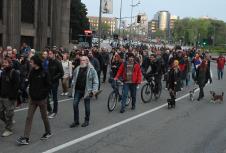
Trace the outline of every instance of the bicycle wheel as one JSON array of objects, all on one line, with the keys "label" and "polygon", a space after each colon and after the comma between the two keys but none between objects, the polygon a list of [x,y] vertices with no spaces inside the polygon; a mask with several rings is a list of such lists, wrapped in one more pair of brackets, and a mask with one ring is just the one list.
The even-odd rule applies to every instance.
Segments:
[{"label": "bicycle wheel", "polygon": [[117,96],[116,92],[112,91],[109,96],[108,98],[108,102],[107,107],[108,107],[108,111],[112,112],[115,108],[118,101],[118,94]]},{"label": "bicycle wheel", "polygon": [[144,103],[150,102],[152,99],[153,94],[152,91],[151,85],[148,83],[144,85],[141,90],[141,98]]}]

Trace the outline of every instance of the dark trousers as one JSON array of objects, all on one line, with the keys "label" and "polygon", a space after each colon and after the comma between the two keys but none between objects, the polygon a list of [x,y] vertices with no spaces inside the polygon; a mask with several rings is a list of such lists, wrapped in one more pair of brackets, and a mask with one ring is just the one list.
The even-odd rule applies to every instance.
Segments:
[{"label": "dark trousers", "polygon": [[224,69],[218,69],[218,80],[223,79],[223,73]]},{"label": "dark trousers", "polygon": [[199,86],[200,90],[199,94],[199,98],[203,98],[204,96],[204,86]]},{"label": "dark trousers", "polygon": [[11,131],[12,131],[13,121],[14,112],[15,106],[16,101],[14,100],[10,100],[7,98],[0,98],[0,118],[5,124],[5,129]]},{"label": "dark trousers", "polygon": [[46,133],[50,133],[51,132],[50,127],[50,126],[47,115],[47,100],[45,99],[46,100],[37,101],[33,101],[31,100],[30,104],[29,102],[29,107],[27,117],[25,126],[24,137],[29,138],[30,136],[31,129],[32,125],[33,117],[37,108],[38,107],[39,107],[42,119],[45,127],[45,131]]},{"label": "dark trousers", "polygon": [[98,88],[100,91],[100,84],[101,86],[100,81],[101,71],[99,71],[97,72],[99,83]]},{"label": "dark trousers", "polygon": [[134,106],[135,108],[136,102],[136,97],[137,85],[132,83],[124,83],[123,88],[123,94],[122,92],[123,96],[122,97],[121,110],[124,110],[126,105],[126,101],[128,97],[128,93],[130,90],[130,94],[132,99],[132,106]]},{"label": "dark trousers", "polygon": [[90,116],[90,97],[85,97],[84,96],[84,92],[83,91],[75,90],[74,99],[73,105],[74,113],[74,121],[75,123],[79,123],[79,103],[82,97],[83,97],[84,97],[84,98],[85,112],[85,121],[89,122]]},{"label": "dark trousers", "polygon": [[106,81],[106,77],[107,73],[108,65],[104,65],[103,68],[103,82],[105,82]]},{"label": "dark trousers", "polygon": [[47,108],[48,112],[53,113],[57,113],[58,111],[58,90],[59,82],[57,83],[53,83],[51,87],[51,91],[50,91],[52,95],[53,99],[53,110],[50,103],[49,97],[48,96],[48,101],[47,105],[48,103]]}]

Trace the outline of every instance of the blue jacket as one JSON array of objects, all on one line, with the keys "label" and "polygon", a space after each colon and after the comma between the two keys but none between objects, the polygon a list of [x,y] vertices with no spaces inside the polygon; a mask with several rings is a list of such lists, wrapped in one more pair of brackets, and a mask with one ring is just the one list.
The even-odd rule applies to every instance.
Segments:
[{"label": "blue jacket", "polygon": [[[98,90],[98,88],[99,82],[97,73],[93,66],[90,64],[88,64],[88,68],[87,73],[85,93],[85,97],[89,95],[89,93],[93,92],[97,92]],[[73,75],[72,86],[73,87],[72,90],[73,88],[72,96],[74,96],[75,87],[77,80],[78,75],[80,67],[79,65],[74,71]]]}]

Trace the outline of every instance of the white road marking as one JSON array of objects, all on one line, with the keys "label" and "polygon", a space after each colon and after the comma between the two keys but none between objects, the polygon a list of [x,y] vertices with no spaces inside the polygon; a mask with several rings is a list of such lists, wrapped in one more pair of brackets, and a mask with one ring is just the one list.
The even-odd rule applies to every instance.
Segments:
[{"label": "white road marking", "polygon": [[[43,152],[44,153],[53,153],[61,150],[65,148],[69,147],[78,143],[86,140],[95,136],[103,133],[113,129],[127,123],[142,117],[158,110],[159,110],[168,105],[167,103],[162,105],[147,111],[132,117],[125,120],[121,121],[117,123],[101,129],[93,132],[91,133],[74,140],[72,140],[70,141],[53,148]],[[178,101],[185,98],[189,96],[189,93],[175,100]],[[199,89],[196,89],[195,92],[199,91]]]},{"label": "white road marking", "polygon": [[[17,109],[13,112],[19,112],[23,111],[28,110],[28,107],[25,108]],[[58,103],[67,102],[65,101],[73,100],[73,98],[68,98],[70,99],[59,100]],[[51,104],[53,103],[52,101]]]}]

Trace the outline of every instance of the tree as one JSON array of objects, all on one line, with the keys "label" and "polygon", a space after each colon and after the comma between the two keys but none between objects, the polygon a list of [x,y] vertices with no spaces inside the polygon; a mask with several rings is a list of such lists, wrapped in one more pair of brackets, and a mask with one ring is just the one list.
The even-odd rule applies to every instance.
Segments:
[{"label": "tree", "polygon": [[102,23],[101,26],[102,31],[102,35],[105,36],[105,37],[110,35],[111,33],[111,26],[107,23]]},{"label": "tree", "polygon": [[225,44],[226,42],[225,38],[226,34],[226,23],[223,22],[223,21],[207,19],[202,19],[184,18],[186,19],[179,20],[176,22],[174,28],[172,32],[172,36],[175,42],[179,42],[181,41],[186,45],[192,45],[206,43],[206,45]]},{"label": "tree", "polygon": [[79,0],[71,0],[71,9],[70,22],[71,34],[71,38],[74,40],[76,40],[78,35],[84,34],[84,30],[86,30],[90,28],[89,19],[87,17],[87,9],[85,5]]}]

